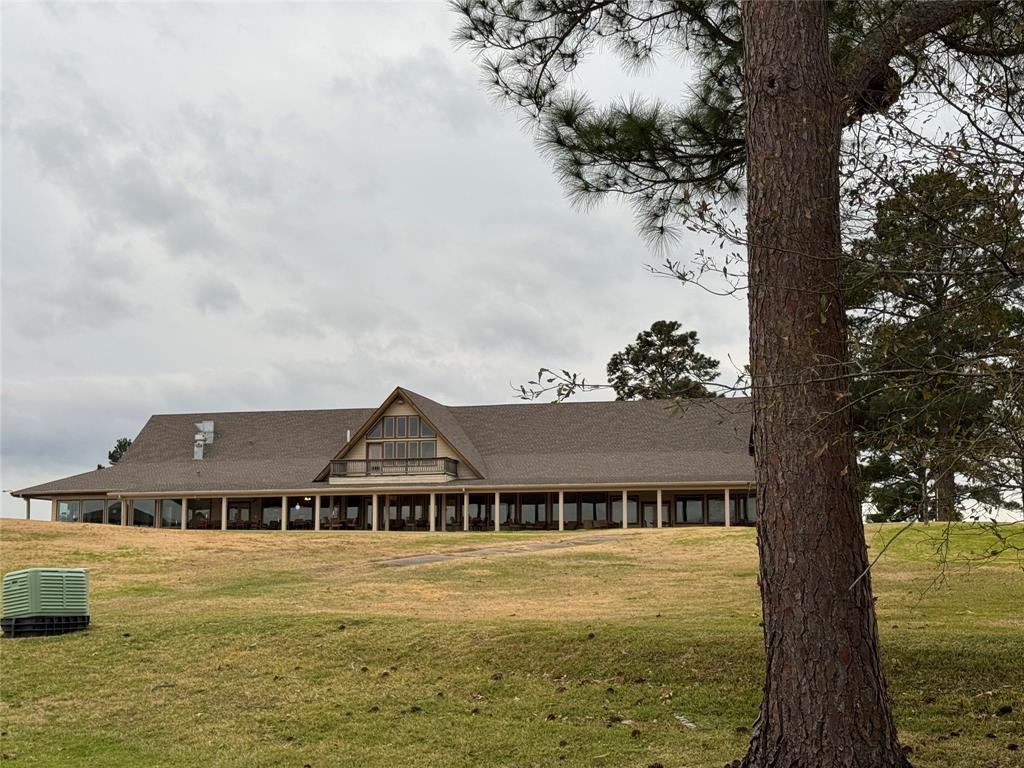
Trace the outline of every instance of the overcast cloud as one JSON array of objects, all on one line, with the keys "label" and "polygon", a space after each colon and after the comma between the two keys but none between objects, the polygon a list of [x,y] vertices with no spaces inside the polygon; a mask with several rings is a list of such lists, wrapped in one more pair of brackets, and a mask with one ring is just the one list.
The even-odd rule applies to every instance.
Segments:
[{"label": "overcast cloud", "polygon": [[[94,468],[119,436],[135,436],[150,414],[159,412],[374,406],[399,383],[450,405],[512,401],[511,383],[526,382],[541,365],[567,367],[600,379],[609,356],[657,319],[676,319],[699,333],[706,353],[742,364],[746,357],[746,305],[650,276],[643,265],[662,260],[638,239],[628,209],[613,203],[585,213],[572,208],[516,116],[497,108],[481,87],[474,63],[448,41],[455,18],[441,4],[175,5],[3,5],[2,323],[2,484],[7,490]],[[610,59],[585,66],[578,84],[605,98],[637,92],[681,98],[685,81],[680,64],[670,61],[647,75],[624,76]],[[23,515],[23,503],[4,494],[3,514]],[[697,244],[683,242],[672,256],[685,259]]]}]

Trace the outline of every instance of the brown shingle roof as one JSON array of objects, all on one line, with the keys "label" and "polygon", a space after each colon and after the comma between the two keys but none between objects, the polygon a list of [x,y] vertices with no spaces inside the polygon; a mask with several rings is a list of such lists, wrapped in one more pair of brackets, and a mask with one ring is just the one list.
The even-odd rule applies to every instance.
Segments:
[{"label": "brown shingle roof", "polygon": [[[681,411],[661,401],[531,404],[449,407],[403,389],[445,438],[484,476],[480,480],[452,482],[457,486],[628,483],[744,482],[753,480],[753,464],[749,455],[750,401],[746,398],[690,400]],[[355,433],[375,411],[368,409],[175,414],[152,416],[118,465],[19,490],[16,494],[42,496],[65,493],[132,493],[294,490],[333,487],[313,480],[344,443],[348,429]],[[194,423],[206,418],[215,422],[215,439],[200,462],[192,458]]]}]

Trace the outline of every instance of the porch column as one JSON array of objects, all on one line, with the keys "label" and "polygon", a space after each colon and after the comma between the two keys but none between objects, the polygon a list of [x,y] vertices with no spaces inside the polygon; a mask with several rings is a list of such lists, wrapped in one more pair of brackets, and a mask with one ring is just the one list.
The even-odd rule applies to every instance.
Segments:
[{"label": "porch column", "polygon": [[228,497],[222,497],[221,520],[221,530],[227,530],[228,514]]},{"label": "porch column", "polygon": [[663,527],[663,505],[662,491],[659,487],[656,492],[656,499],[657,521],[656,525],[658,529]]},{"label": "porch column", "polygon": [[377,494],[372,494],[371,512],[372,516],[371,523],[371,530],[375,532],[378,530],[378,520],[379,516],[378,511],[379,507]]},{"label": "porch column", "polygon": [[463,503],[462,507],[463,517],[463,531],[469,531],[469,492],[463,494]]},{"label": "porch column", "polygon": [[[31,517],[31,497],[25,497],[25,519],[30,521]],[[105,501],[104,503],[104,510],[105,508]]]},{"label": "porch column", "polygon": [[287,518],[288,514],[287,501],[287,496],[282,496],[281,503],[282,514],[281,519],[281,530],[283,531],[287,530]]},{"label": "porch column", "polygon": [[628,498],[627,491],[623,490],[621,495],[622,501],[622,528],[624,529],[628,528]]},{"label": "porch column", "polygon": [[120,524],[124,526],[128,525],[128,502],[124,498],[120,499],[121,517]]},{"label": "porch column", "polygon": [[181,512],[181,519],[180,526],[181,530],[186,530],[187,526],[188,506],[188,497],[182,499]]},{"label": "porch column", "polygon": [[494,498],[494,531],[500,531],[500,491],[496,491]]},{"label": "porch column", "polygon": [[558,531],[564,531],[564,491],[560,490],[558,493]]},{"label": "porch column", "polygon": [[726,487],[724,490],[724,501],[725,527],[731,527],[730,501],[730,490]]},{"label": "porch column", "polygon": [[314,500],[314,531],[320,531],[321,527],[321,495],[315,495]]},{"label": "porch column", "polygon": [[57,522],[57,517],[58,503],[56,498],[51,498],[51,522]]},{"label": "porch column", "polygon": [[436,531],[436,493],[429,493],[429,529],[431,533]]}]

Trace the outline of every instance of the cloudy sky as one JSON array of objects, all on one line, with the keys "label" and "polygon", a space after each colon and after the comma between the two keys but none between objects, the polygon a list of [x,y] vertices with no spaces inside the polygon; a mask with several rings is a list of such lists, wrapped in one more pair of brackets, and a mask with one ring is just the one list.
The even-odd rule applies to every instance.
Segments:
[{"label": "cloudy sky", "polygon": [[[455,17],[441,4],[219,5],[4,4],[2,11],[2,488],[16,488],[96,467],[118,436],[134,436],[152,412],[374,406],[398,383],[450,404],[507,402],[540,365],[567,367],[600,379],[609,356],[657,319],[676,319],[699,333],[706,353],[742,364],[746,356],[745,304],[649,275],[643,265],[662,260],[638,239],[628,209],[612,202],[589,212],[573,209],[517,116],[498,108],[483,89],[470,54],[449,42]],[[583,68],[576,84],[605,99],[635,93],[683,98],[685,62],[666,61],[649,73],[625,75],[611,59],[598,58]],[[23,503],[4,494],[3,513],[22,515]],[[685,259],[699,244],[684,241],[671,254]]]}]

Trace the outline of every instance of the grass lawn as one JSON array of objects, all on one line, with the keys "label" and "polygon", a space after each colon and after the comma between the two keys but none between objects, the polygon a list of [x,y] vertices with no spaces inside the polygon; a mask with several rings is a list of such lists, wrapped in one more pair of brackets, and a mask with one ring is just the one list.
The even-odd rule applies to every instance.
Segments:
[{"label": "grass lawn", "polygon": [[[411,567],[382,567],[382,559],[427,552],[574,538],[582,534],[504,534],[238,533],[161,531],[0,521],[0,565],[4,572],[37,564],[90,568],[92,629],[84,633],[0,642],[0,751],[12,766],[311,766],[445,766],[718,767],[743,754],[757,709],[763,674],[754,530],[707,529],[639,531],[587,546],[507,553]],[[1020,560],[1010,554],[971,569],[957,565],[959,555],[991,546],[987,536],[967,527],[954,529],[950,544],[954,564],[939,584],[933,544],[941,529],[935,525],[910,529],[893,544],[875,570],[874,581],[885,661],[899,726],[916,766],[1021,766],[1024,762],[1024,575]],[[894,534],[897,527],[870,526],[867,537],[874,551]]]}]

